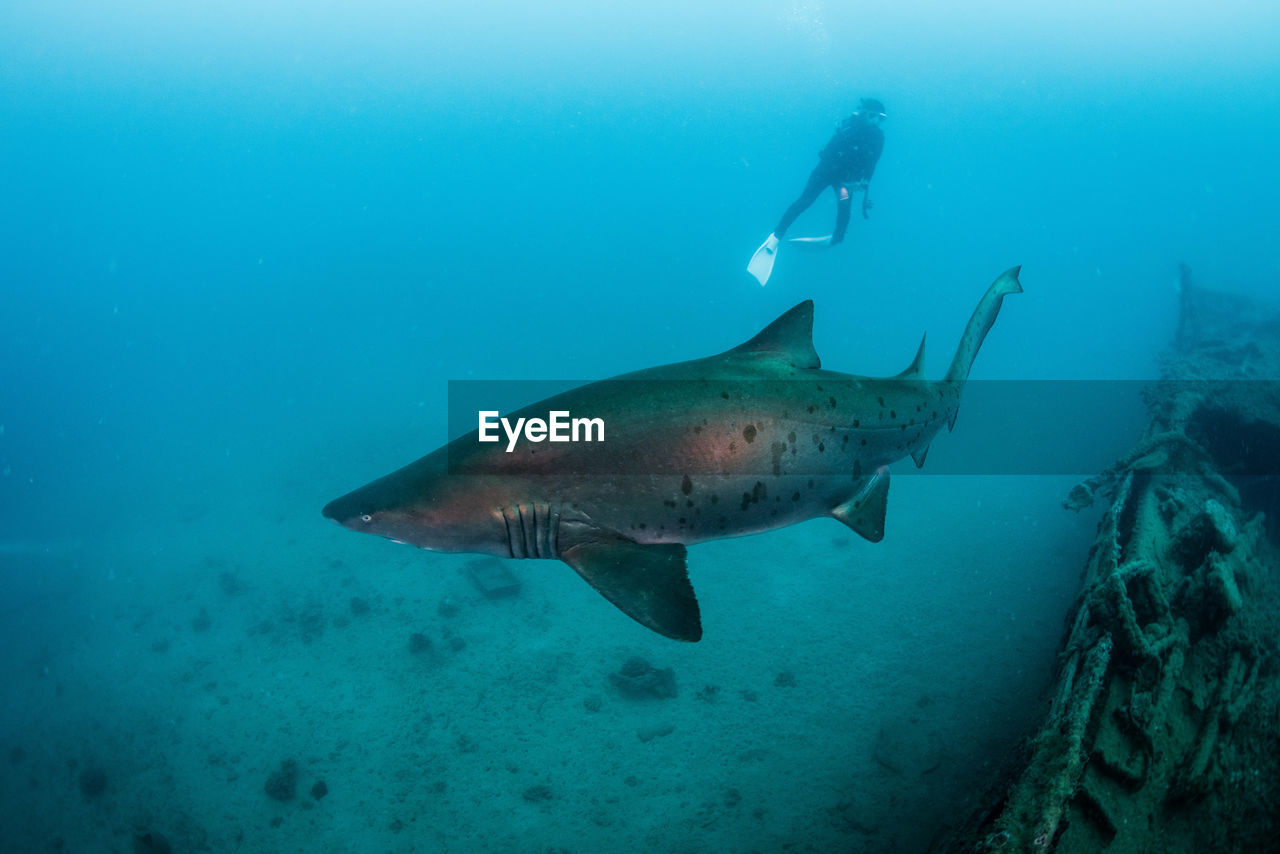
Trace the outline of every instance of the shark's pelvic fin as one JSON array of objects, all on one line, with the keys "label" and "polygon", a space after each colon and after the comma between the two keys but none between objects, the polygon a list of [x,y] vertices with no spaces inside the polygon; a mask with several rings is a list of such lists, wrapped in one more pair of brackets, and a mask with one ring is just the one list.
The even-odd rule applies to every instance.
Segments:
[{"label": "shark's pelvic fin", "polygon": [[685,546],[680,544],[642,544],[614,535],[606,534],[572,546],[562,552],[561,558],[607,599],[626,614],[649,629],[676,640],[695,642],[702,637],[699,607],[687,573]]},{"label": "shark's pelvic fin", "polygon": [[820,368],[820,359],[813,346],[812,337],[814,304],[812,300],[805,300],[785,313],[750,340],[728,352],[733,354],[746,355],[762,354],[776,356],[796,368],[811,369]]},{"label": "shark's pelvic fin", "polygon": [[924,379],[924,370],[925,352],[927,332],[922,338],[913,362],[903,371],[892,378],[901,380],[908,379]]},{"label": "shark's pelvic fin", "polygon": [[920,468],[924,465],[930,446],[927,445],[916,451],[912,452],[911,456],[917,467]]},{"label": "shark's pelvic fin", "polygon": [[848,501],[831,510],[831,515],[869,541],[878,542],[883,539],[890,476],[887,471],[882,470],[880,474],[876,475],[863,491]]}]

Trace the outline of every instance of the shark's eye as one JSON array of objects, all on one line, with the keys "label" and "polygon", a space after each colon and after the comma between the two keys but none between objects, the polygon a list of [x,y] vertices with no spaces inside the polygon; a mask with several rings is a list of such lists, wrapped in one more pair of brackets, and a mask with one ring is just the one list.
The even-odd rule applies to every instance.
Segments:
[{"label": "shark's eye", "polygon": [[372,517],[368,514],[361,515],[361,520],[366,523],[372,522]]}]

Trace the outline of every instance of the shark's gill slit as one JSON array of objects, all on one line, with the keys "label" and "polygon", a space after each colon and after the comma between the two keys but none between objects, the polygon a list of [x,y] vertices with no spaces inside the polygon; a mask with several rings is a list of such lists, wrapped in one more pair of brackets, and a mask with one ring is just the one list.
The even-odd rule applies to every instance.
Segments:
[{"label": "shark's gill slit", "polygon": [[523,557],[530,558],[536,554],[536,519],[532,515],[532,507],[528,510],[530,517],[526,520],[526,506],[520,503],[517,507],[519,513],[522,537]]},{"label": "shark's gill slit", "polygon": [[531,504],[526,505],[521,504],[522,513],[526,514],[527,524],[525,530],[525,545],[527,558],[538,558],[538,525],[537,504]]},{"label": "shark's gill slit", "polygon": [[535,535],[536,557],[545,558],[549,557],[549,505],[543,504],[539,514],[539,506],[536,502],[533,506],[535,515]]},{"label": "shark's gill slit", "polygon": [[515,533],[512,528],[511,521],[507,508],[504,507],[499,509],[501,515],[503,520],[507,536],[507,542],[509,550],[509,557],[513,558],[517,557],[515,550]]},{"label": "shark's gill slit", "polygon": [[561,507],[558,503],[549,505],[550,510],[548,528],[549,556],[558,556],[560,552],[559,549],[559,532],[561,517]]}]

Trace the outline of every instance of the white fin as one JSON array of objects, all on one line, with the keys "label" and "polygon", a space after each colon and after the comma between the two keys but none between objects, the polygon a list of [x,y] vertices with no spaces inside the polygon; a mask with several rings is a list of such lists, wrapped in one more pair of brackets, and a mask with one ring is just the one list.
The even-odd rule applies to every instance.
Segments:
[{"label": "white fin", "polygon": [[753,255],[748,264],[747,271],[758,280],[761,286],[765,286],[771,275],[779,243],[778,237],[771,233]]},{"label": "white fin", "polygon": [[831,245],[832,235],[823,236],[792,238],[787,241],[798,248],[813,250],[830,248]]}]

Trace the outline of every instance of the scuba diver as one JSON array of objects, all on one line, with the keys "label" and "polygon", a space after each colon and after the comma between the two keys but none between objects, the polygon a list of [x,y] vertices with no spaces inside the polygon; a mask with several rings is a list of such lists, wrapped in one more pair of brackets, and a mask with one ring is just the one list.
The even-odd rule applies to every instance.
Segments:
[{"label": "scuba diver", "polygon": [[836,227],[830,236],[794,238],[788,242],[812,248],[824,248],[836,245],[843,240],[849,221],[853,191],[862,191],[862,215],[866,219],[873,203],[867,197],[869,184],[883,148],[884,136],[879,126],[886,117],[884,104],[875,98],[862,98],[856,111],[839,125],[835,133],[819,153],[820,161],[811,174],[801,195],[784,213],[774,230],[753,256],[747,270],[764,285],[770,276],[779,243],[796,218],[810,206],[826,188],[833,188],[837,199]]}]

